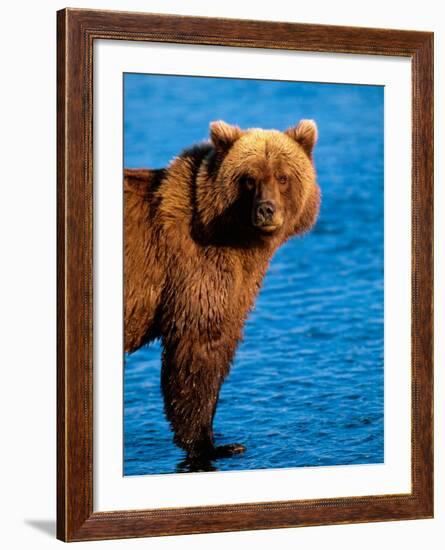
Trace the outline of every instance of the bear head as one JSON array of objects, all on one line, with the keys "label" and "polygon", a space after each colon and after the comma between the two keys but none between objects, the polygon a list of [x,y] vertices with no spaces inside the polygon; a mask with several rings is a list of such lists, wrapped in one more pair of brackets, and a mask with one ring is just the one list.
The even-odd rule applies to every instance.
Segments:
[{"label": "bear head", "polygon": [[209,159],[204,183],[197,188],[203,222],[209,224],[219,219],[227,231],[261,241],[283,241],[292,236],[309,230],[317,219],[321,194],[317,184],[312,154],[317,138],[317,128],[314,121],[303,120],[284,132],[254,128],[245,130],[221,121],[211,122],[210,135],[214,153]]}]

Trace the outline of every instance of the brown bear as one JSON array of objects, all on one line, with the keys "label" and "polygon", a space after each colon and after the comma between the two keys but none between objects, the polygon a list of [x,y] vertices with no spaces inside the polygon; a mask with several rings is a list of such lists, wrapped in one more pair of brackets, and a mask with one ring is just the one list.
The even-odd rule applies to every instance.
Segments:
[{"label": "brown bear", "polygon": [[157,338],[161,339],[163,350],[161,380],[166,415],[174,433],[174,442],[186,451],[188,459],[213,458],[244,452],[242,444],[215,446],[212,426],[221,386],[228,373],[238,343],[242,337],[245,320],[254,303],[270,260],[278,247],[291,237],[309,231],[318,217],[320,198],[312,156],[318,132],[314,121],[302,120],[299,124],[285,131],[254,129],[244,130],[221,121],[210,123],[210,141],[185,150],[162,170],[126,169],[124,174],[125,254],[125,351],[132,352]]}]

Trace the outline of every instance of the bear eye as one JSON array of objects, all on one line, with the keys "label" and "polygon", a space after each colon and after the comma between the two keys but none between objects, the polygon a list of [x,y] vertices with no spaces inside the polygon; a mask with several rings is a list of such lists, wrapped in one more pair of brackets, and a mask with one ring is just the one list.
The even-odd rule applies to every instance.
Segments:
[{"label": "bear eye", "polygon": [[287,185],[288,181],[288,176],[284,174],[281,174],[277,176],[277,181],[278,179],[279,184],[283,185]]},{"label": "bear eye", "polygon": [[255,186],[255,180],[253,177],[249,176],[245,176],[243,179],[243,183],[245,187],[249,190],[252,190]]}]

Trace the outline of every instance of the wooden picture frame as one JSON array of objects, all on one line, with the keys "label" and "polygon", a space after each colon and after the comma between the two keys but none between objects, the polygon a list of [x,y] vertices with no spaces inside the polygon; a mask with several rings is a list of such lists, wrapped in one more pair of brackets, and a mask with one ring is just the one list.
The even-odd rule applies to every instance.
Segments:
[{"label": "wooden picture frame", "polygon": [[[433,155],[433,33],[426,32],[329,26],[70,9],[65,9],[57,13],[57,92],[58,254],[58,303],[57,538],[66,541],[73,541],[290,527],[315,525],[427,518],[433,517]],[[113,512],[93,512],[93,226],[92,96],[93,42],[98,39],[211,45],[409,57],[412,63],[412,335],[411,343],[412,371],[412,402],[411,493],[354,497],[146,510],[125,510]]]}]

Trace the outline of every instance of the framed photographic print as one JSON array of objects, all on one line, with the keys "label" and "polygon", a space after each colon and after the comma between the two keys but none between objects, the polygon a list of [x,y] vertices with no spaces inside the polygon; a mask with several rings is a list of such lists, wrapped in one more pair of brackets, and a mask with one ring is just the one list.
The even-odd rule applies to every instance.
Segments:
[{"label": "framed photographic print", "polygon": [[424,518],[433,516],[432,364],[433,120],[433,34],[421,32],[67,9],[58,11],[58,539],[72,541]]}]

